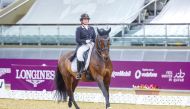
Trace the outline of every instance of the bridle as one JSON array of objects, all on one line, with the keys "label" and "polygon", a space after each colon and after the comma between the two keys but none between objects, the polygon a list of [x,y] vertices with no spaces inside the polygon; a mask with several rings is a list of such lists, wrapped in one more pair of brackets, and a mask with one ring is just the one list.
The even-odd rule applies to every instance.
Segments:
[{"label": "bridle", "polygon": [[[100,38],[100,36],[97,36],[97,40],[96,41],[99,41],[97,42],[98,46],[96,47],[96,51],[98,53],[98,55],[100,55],[103,58],[101,54],[101,52],[108,50],[109,53],[109,48],[108,45],[110,44],[108,43],[110,38],[108,37],[105,39],[102,38],[102,39]],[[103,40],[104,41],[104,48],[101,47],[101,40]],[[101,40],[100,39],[101,39]]]}]

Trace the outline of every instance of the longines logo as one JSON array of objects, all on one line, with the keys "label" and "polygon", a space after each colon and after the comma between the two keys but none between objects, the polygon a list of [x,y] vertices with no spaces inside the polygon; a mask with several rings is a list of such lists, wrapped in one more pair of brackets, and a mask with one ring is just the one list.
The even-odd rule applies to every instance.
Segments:
[{"label": "longines logo", "polygon": [[46,80],[25,80],[28,82],[32,84],[33,84],[34,87],[37,87],[37,85],[45,81]]},{"label": "longines logo", "polygon": [[26,80],[26,82],[33,84],[33,87],[37,87],[37,85],[42,83],[46,81],[44,80],[53,80],[55,76],[55,71],[53,70],[28,70],[24,69],[20,70],[21,69],[16,69],[16,79],[21,79]]}]

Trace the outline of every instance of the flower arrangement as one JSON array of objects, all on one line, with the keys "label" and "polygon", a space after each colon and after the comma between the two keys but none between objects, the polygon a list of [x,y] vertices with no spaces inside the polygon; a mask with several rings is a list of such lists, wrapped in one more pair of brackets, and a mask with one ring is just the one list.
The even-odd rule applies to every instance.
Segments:
[{"label": "flower arrangement", "polygon": [[158,89],[158,86],[154,84],[149,84],[151,85],[145,84],[141,84],[136,86],[134,84],[133,87],[135,89]]},{"label": "flower arrangement", "polygon": [[159,94],[159,90],[157,90],[158,88],[158,86],[153,84],[147,85],[149,84],[142,84],[135,86],[134,84],[133,87],[135,89],[135,93],[138,95],[158,95]]}]

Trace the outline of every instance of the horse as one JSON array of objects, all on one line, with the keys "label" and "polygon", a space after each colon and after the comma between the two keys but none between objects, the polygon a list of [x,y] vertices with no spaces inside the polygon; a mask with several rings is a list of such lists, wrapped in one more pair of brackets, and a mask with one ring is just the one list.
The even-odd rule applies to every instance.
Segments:
[{"label": "horse", "polygon": [[97,28],[98,35],[96,36],[95,41],[94,47],[93,47],[90,59],[89,67],[88,67],[91,79],[87,79],[87,73],[83,73],[82,76],[81,80],[77,80],[76,77],[76,72],[73,72],[71,69],[71,62],[70,60],[71,56],[76,52],[72,51],[61,55],[58,61],[57,71],[55,77],[56,91],[56,95],[59,102],[62,101],[67,101],[67,97],[69,97],[68,106],[70,109],[72,106],[73,103],[76,109],[80,109],[75,100],[74,96],[74,92],[79,82],[79,81],[90,82],[97,82],[99,87],[102,92],[104,97],[105,97],[106,107],[106,109],[112,108],[110,107],[109,96],[109,88],[111,80],[112,71],[112,63],[110,59],[109,53],[110,49],[110,41],[109,34],[111,30],[111,28],[108,29],[110,30],[100,29]]}]

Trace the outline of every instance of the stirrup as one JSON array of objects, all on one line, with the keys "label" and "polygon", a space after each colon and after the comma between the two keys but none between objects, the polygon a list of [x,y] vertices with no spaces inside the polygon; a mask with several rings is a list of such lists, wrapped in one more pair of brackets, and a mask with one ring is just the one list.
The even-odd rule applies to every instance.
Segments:
[{"label": "stirrup", "polygon": [[76,77],[76,79],[79,79],[77,80],[81,79],[81,74],[78,73]]}]

